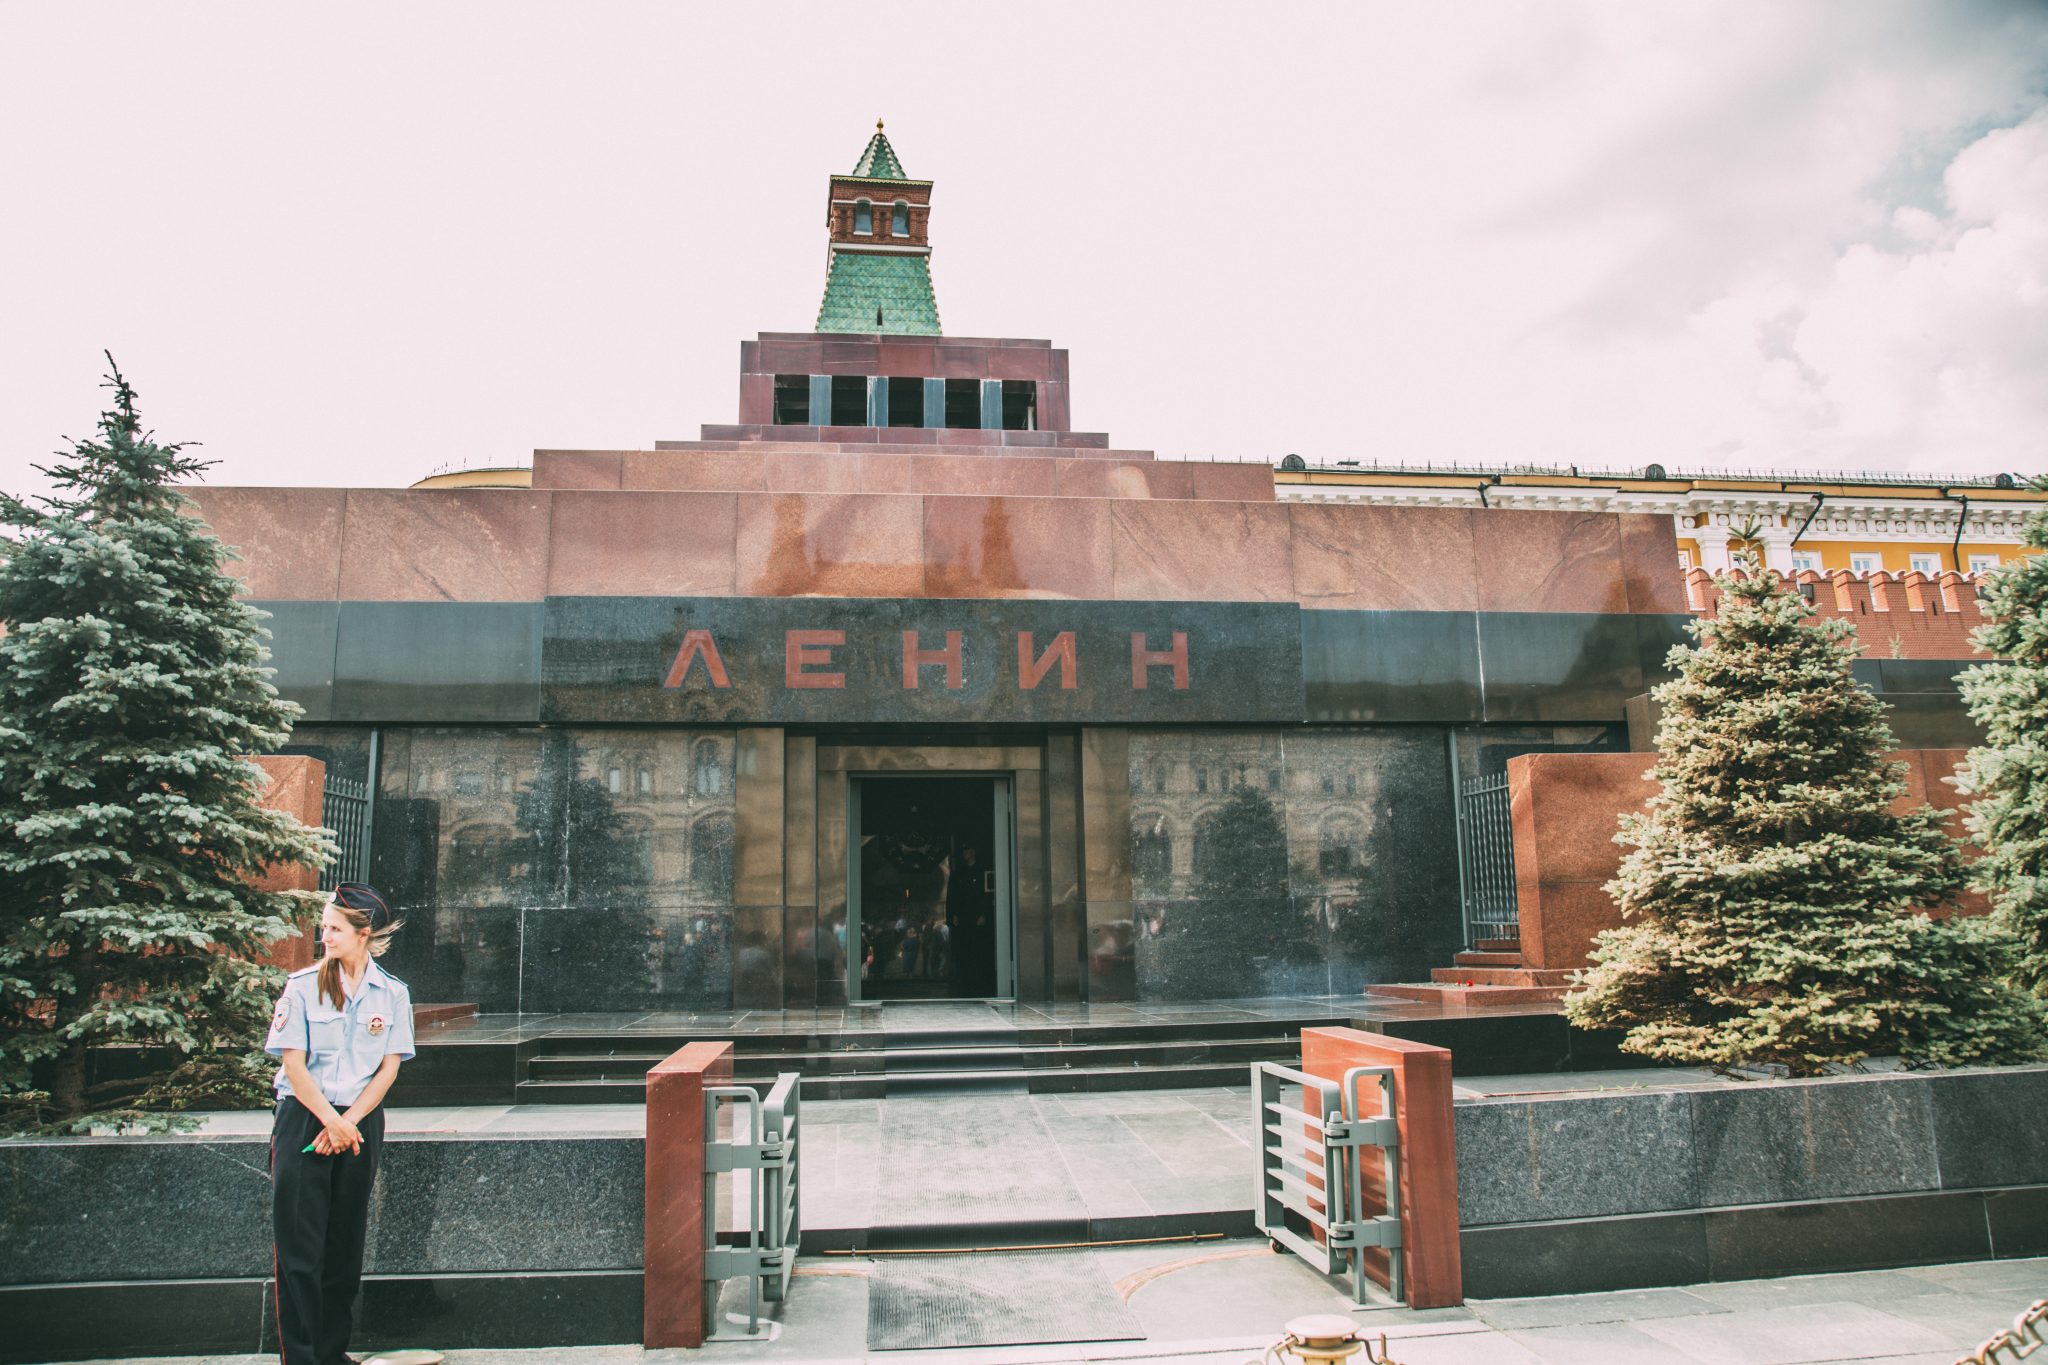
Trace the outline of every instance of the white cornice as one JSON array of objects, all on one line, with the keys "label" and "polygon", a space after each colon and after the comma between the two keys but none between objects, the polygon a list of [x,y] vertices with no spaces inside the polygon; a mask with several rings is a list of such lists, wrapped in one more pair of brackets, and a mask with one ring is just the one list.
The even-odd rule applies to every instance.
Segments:
[{"label": "white cornice", "polygon": [[[1812,495],[1793,492],[1713,490],[1686,492],[1640,492],[1619,487],[1490,485],[1483,492],[1475,486],[1428,486],[1408,484],[1275,484],[1279,501],[1429,507],[1473,507],[1670,514],[1679,519],[1681,535],[1699,531],[1687,523],[1705,516],[1709,525],[1733,529],[1755,519],[1775,534],[1788,534],[1801,526],[1814,506]],[[1825,498],[1801,539],[1906,543],[1955,539],[1962,507],[1960,501],[1867,497]],[[1964,539],[1978,542],[2019,543],[2024,523],[2038,507],[2037,503],[1986,504],[1972,500]]]}]

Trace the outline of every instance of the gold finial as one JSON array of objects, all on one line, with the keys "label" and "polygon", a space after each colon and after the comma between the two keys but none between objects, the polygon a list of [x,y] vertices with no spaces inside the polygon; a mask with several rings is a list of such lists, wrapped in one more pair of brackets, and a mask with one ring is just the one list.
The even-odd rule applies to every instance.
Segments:
[{"label": "gold finial", "polygon": [[878,118],[876,125],[876,129],[877,133],[882,133],[884,125],[882,119]]}]

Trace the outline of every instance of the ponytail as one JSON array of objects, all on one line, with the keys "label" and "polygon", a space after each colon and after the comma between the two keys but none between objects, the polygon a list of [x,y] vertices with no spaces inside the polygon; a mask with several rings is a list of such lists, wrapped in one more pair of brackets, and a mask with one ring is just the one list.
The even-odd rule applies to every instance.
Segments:
[{"label": "ponytail", "polygon": [[[391,939],[402,925],[402,921],[396,920],[381,896],[369,886],[358,883],[341,883],[336,889],[329,904],[355,929],[372,931],[368,948],[371,957],[381,957],[389,948]],[[339,957],[323,957],[317,976],[317,996],[329,1001],[338,1009],[345,1008],[346,999],[341,980],[341,963]]]}]

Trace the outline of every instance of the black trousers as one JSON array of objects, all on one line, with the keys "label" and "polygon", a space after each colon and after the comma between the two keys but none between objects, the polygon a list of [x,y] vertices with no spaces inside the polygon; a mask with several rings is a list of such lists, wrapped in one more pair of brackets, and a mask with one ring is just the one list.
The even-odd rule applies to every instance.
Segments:
[{"label": "black trousers", "polygon": [[363,1140],[360,1154],[323,1156],[302,1151],[322,1130],[321,1122],[292,1096],[284,1096],[276,1108],[271,1150],[276,1308],[283,1365],[345,1365],[353,1308],[360,1284],[371,1192],[381,1153],[385,1117],[380,1106],[358,1124]]}]

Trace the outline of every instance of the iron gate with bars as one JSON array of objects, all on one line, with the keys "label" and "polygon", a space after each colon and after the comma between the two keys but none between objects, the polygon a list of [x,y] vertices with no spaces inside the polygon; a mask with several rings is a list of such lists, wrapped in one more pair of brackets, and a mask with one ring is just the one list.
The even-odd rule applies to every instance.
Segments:
[{"label": "iron gate with bars", "polygon": [[1519,930],[1509,785],[1505,771],[1461,784],[1456,795],[1461,898],[1467,944],[1475,946],[1482,940],[1519,941]]},{"label": "iron gate with bars", "polygon": [[330,774],[324,782],[322,824],[333,832],[339,848],[338,856],[322,871],[318,887],[323,891],[331,891],[342,881],[367,882],[369,867],[370,796],[368,783]]}]

